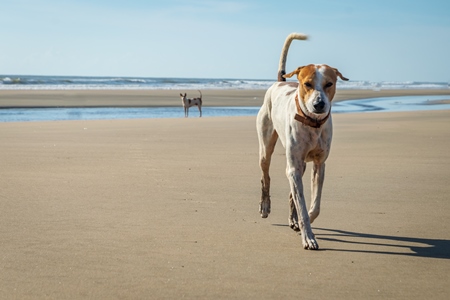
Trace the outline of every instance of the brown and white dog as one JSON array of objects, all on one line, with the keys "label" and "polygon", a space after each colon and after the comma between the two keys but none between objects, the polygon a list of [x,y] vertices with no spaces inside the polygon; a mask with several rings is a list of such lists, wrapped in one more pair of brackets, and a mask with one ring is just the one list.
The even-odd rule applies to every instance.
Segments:
[{"label": "brown and white dog", "polygon": [[187,98],[187,93],[184,94],[184,95],[180,93],[180,95],[184,109],[185,115],[185,117],[188,117],[189,108],[193,106],[197,106],[200,114],[200,118],[202,115],[202,94],[200,90],[198,90],[200,94],[200,97],[196,98],[190,99]]},{"label": "brown and white dog", "polygon": [[[294,33],[287,36],[280,58],[278,82],[272,85],[266,92],[264,102],[257,116],[257,128],[259,143],[260,166],[262,171],[262,193],[259,210],[262,217],[267,218],[270,212],[270,181],[269,170],[271,159],[278,137],[286,151],[287,164],[286,173],[290,187],[290,211],[288,219],[290,228],[301,232],[303,248],[308,249],[318,249],[318,244],[312,231],[311,224],[320,213],[320,205],[325,169],[325,162],[329,154],[332,138],[331,102],[335,94],[337,79],[348,80],[338,70],[327,65],[316,65],[312,64],[300,67],[289,74],[285,74],[286,59],[290,43],[295,39],[306,40],[306,35]],[[307,162],[312,162],[312,198],[308,213],[303,190],[302,178]],[[286,82],[284,78],[290,78],[295,75],[298,77],[298,82]]]}]

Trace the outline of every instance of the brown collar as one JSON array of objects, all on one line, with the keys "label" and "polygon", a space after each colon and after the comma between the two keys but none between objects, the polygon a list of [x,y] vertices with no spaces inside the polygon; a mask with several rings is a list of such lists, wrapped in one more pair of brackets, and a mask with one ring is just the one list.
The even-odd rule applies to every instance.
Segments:
[{"label": "brown collar", "polygon": [[330,115],[330,112],[324,119],[318,120],[314,119],[304,114],[304,113],[301,108],[299,103],[298,94],[296,94],[295,99],[295,101],[297,109],[297,113],[294,118],[305,125],[315,128],[319,128],[326,122]]}]

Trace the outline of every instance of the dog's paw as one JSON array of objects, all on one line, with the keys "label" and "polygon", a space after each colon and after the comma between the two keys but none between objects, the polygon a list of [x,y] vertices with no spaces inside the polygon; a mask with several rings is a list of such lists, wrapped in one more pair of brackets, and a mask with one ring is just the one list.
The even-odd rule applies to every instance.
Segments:
[{"label": "dog's paw", "polygon": [[292,220],[294,219],[289,218],[288,223],[289,221],[289,227],[295,231],[297,232],[300,231],[300,228],[297,220]]},{"label": "dog's paw", "polygon": [[259,211],[261,215],[262,218],[267,218],[271,211],[271,205],[270,200],[266,199],[264,200],[262,200],[259,205]]},{"label": "dog's paw", "polygon": [[302,240],[303,248],[307,250],[318,250],[319,248],[318,244],[313,233],[311,232],[309,233],[302,233]]}]

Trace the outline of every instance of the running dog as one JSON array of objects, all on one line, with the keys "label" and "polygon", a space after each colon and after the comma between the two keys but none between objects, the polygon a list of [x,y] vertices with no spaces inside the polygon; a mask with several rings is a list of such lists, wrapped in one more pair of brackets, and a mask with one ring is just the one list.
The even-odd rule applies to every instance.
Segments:
[{"label": "running dog", "polygon": [[180,93],[180,95],[184,109],[185,117],[188,117],[189,109],[189,108],[193,106],[197,106],[200,114],[200,117],[202,117],[202,94],[200,90],[198,90],[200,94],[200,97],[198,98],[189,99],[188,100],[186,92],[184,95]]},{"label": "running dog", "polygon": [[[270,212],[270,181],[269,170],[271,159],[278,137],[286,151],[287,166],[286,173],[290,187],[289,205],[290,209],[288,220],[290,228],[301,233],[303,249],[318,249],[318,244],[312,231],[311,224],[317,217],[320,211],[320,204],[325,171],[325,162],[329,154],[332,138],[331,102],[335,94],[337,79],[348,80],[338,70],[327,65],[313,64],[299,67],[293,72],[286,74],[285,69],[287,54],[291,43],[294,39],[306,40],[307,36],[293,32],[287,38],[284,44],[280,58],[278,74],[278,82],[273,84],[266,92],[263,104],[257,116],[257,130],[259,142],[259,160],[262,173],[262,194],[259,209],[262,218],[267,218]],[[308,213],[305,201],[302,178],[307,162],[312,162],[312,194],[310,208]],[[284,78],[292,78],[296,74],[298,82],[286,82]]]}]

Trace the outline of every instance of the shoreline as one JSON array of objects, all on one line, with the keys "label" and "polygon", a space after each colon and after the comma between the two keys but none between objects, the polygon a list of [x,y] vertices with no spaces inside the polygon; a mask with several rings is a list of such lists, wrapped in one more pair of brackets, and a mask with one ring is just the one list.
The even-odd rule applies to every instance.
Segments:
[{"label": "shoreline", "polygon": [[[176,107],[181,106],[181,102],[179,94],[186,92],[189,98],[198,97],[199,94],[197,90],[0,90],[0,109],[5,108],[25,108],[90,107]],[[250,107],[261,106],[266,90],[233,90],[224,89],[220,90],[202,90],[204,106],[229,106]],[[410,96],[423,95],[449,95],[450,100],[450,89],[420,89],[384,90],[377,91],[371,90],[358,90],[360,89],[348,90],[345,89],[336,91],[334,102],[349,100],[384,97]]]}]

